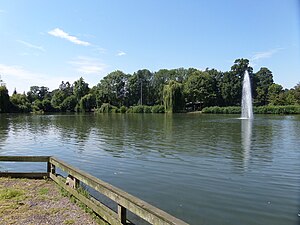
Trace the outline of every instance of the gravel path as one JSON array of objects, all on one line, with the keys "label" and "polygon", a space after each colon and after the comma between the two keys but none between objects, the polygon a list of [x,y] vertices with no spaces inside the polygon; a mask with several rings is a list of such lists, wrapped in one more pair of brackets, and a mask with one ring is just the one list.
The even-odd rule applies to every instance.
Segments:
[{"label": "gravel path", "polygon": [[59,188],[53,181],[47,180],[16,179],[6,178],[0,178],[0,224],[4,225],[13,224],[32,225],[49,224],[53,225],[62,224],[71,225],[69,224],[80,225],[84,224],[89,225],[98,224],[94,218],[74,203],[72,203],[68,197],[63,197]]}]

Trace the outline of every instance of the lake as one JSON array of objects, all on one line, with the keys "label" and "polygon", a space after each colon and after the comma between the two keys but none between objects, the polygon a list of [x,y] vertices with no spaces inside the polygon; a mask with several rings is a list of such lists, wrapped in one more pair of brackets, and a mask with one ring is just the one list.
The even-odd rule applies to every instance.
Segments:
[{"label": "lake", "polygon": [[[237,119],[237,115],[172,114],[95,114],[16,115],[0,114],[0,155],[53,155],[160,208],[173,215],[191,224],[276,224],[296,225],[300,223],[300,116],[256,115],[253,122]],[[0,170],[8,171],[19,170],[34,171],[42,165],[32,165],[25,163],[27,168],[19,163],[0,163]]]}]

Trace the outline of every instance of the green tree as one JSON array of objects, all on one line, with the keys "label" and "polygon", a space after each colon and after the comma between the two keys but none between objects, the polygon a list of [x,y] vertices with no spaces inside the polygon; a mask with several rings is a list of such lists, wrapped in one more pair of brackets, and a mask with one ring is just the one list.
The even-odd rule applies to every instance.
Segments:
[{"label": "green tree", "polygon": [[254,100],[255,105],[261,106],[269,104],[268,103],[268,91],[270,86],[274,83],[273,81],[273,77],[272,72],[267,68],[263,67],[255,74],[256,86],[256,96]]},{"label": "green tree", "polygon": [[270,87],[268,89],[268,101],[269,105],[283,105],[284,103],[282,102],[284,93],[283,91],[283,87],[281,85],[277,84],[273,83],[275,84],[270,85]]},{"label": "green tree", "polygon": [[299,104],[300,106],[300,81],[294,88],[294,92],[293,92],[296,103],[297,104]]},{"label": "green tree", "polygon": [[128,80],[129,96],[129,101],[131,105],[135,105],[139,104],[144,105],[153,105],[155,101],[155,95],[153,95],[153,90],[154,92],[153,85],[153,73],[146,69],[142,69],[144,70],[139,70],[132,75]]},{"label": "green tree", "polygon": [[241,104],[242,90],[242,83],[245,71],[247,70],[249,74],[252,86],[252,90],[256,88],[253,82],[253,68],[249,66],[249,60],[247,59],[235,59],[234,64],[229,72],[224,72],[222,77],[220,80],[221,84],[219,85],[220,87],[220,92],[223,100],[223,104],[226,106],[230,106],[239,105]]},{"label": "green tree", "polygon": [[94,95],[90,94],[88,94],[81,98],[81,99],[79,103],[79,107],[81,112],[90,112],[94,107],[95,109],[96,104],[96,100]]},{"label": "green tree", "polygon": [[27,97],[30,102],[33,102],[38,99],[40,100],[47,99],[45,98],[50,99],[51,99],[49,91],[49,89],[48,87],[40,86],[42,87],[36,86],[32,86],[31,85],[29,93],[28,91],[27,93]]},{"label": "green tree", "polygon": [[77,103],[77,99],[74,95],[70,95],[72,96],[68,96],[62,103],[61,106],[61,110],[64,111],[71,111],[71,112],[75,111],[75,108]]},{"label": "green tree", "polygon": [[31,104],[27,98],[25,94],[21,94],[15,93],[10,97],[10,100],[13,106],[13,111],[18,112],[26,113],[31,111]]},{"label": "green tree", "polygon": [[185,84],[185,91],[188,102],[197,103],[195,102],[200,103],[204,107],[211,106],[216,104],[217,95],[216,97],[215,83],[213,78],[208,72],[196,71],[188,78]]},{"label": "green tree", "polygon": [[180,83],[184,83],[187,78],[194,72],[198,70],[194,68],[185,69],[183,68],[179,68],[177,69],[170,70],[164,69],[162,69],[158,71],[153,74],[152,85],[153,89],[152,94],[154,100],[154,104],[163,104],[164,99],[163,98],[163,92],[164,86],[170,82],[172,80],[173,80]]},{"label": "green tree", "polygon": [[224,72],[222,78],[221,77],[220,87],[220,91],[222,98],[222,105],[220,106],[232,106],[240,104],[241,98],[241,91],[242,86],[241,82],[241,78],[240,78],[232,73],[233,72]]},{"label": "green tree", "polygon": [[234,65],[231,68],[231,70],[233,73],[241,78],[243,78],[245,71],[247,70],[250,76],[250,78],[253,73],[253,68],[249,66],[249,60],[247,59],[240,58],[242,59],[237,59],[234,61]]},{"label": "green tree", "polygon": [[7,88],[4,86],[0,86],[0,113],[4,113],[9,112],[10,106],[10,99],[9,97]]},{"label": "green tree", "polygon": [[97,92],[96,97],[97,107],[99,107],[104,103],[109,103],[114,106],[118,106],[119,107],[123,105],[129,105],[127,104],[128,98],[128,77],[130,77],[121,71],[117,70],[109,74],[100,81],[100,82],[97,86]]},{"label": "green tree", "polygon": [[205,72],[207,72],[210,76],[212,79],[212,92],[214,92],[216,99],[214,105],[222,105],[222,98],[220,86],[220,81],[223,75],[224,74],[220,71],[215,70],[217,69],[212,69],[206,68]]},{"label": "green tree", "polygon": [[165,112],[171,112],[171,113],[175,112],[179,112],[184,110],[185,105],[183,89],[183,84],[180,83],[175,81],[171,80],[168,85],[166,85],[164,86],[163,95],[164,100]]},{"label": "green tree", "polygon": [[61,109],[61,105],[66,98],[67,96],[64,91],[60,90],[61,89],[57,89],[53,91],[53,93],[51,101],[51,105],[55,108],[59,110]]},{"label": "green tree", "polygon": [[68,80],[65,84],[64,81],[62,81],[62,82],[59,86],[59,90],[60,90],[67,96],[69,96],[73,94],[73,87],[69,82]]},{"label": "green tree", "polygon": [[84,79],[81,77],[80,79],[74,82],[73,89],[73,93],[77,100],[78,103],[82,97],[89,93],[89,90],[88,83],[84,82]]}]

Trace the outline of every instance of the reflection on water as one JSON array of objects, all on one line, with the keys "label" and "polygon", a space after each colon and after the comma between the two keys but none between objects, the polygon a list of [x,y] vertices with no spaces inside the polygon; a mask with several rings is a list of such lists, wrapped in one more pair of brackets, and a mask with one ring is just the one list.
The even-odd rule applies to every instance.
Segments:
[{"label": "reflection on water", "polygon": [[8,136],[9,128],[10,125],[9,120],[5,114],[0,115],[0,155],[1,153],[1,149],[5,144],[5,142]]},{"label": "reflection on water", "polygon": [[250,159],[251,142],[252,136],[252,126],[253,120],[251,119],[242,119],[241,122],[241,138],[243,153],[243,164],[245,169],[247,169],[248,165],[248,162]]},{"label": "reflection on water", "polygon": [[[17,115],[0,115],[0,155],[54,155],[91,174],[149,202],[154,205],[192,224],[274,224],[297,224],[300,205],[299,199],[300,167],[299,161],[300,157],[299,148],[294,146],[300,146],[300,116],[257,116],[253,121],[236,119],[234,115],[168,114],[95,114]],[[14,170],[23,169],[15,164],[0,164],[0,169]],[[32,167],[27,170],[37,169]]]}]

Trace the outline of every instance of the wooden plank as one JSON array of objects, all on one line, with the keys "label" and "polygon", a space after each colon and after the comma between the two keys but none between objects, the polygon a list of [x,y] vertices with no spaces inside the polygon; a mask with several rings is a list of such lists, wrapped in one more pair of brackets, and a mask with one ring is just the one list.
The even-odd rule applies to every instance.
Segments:
[{"label": "wooden plank", "polygon": [[49,161],[53,164],[69,174],[75,177],[84,183],[93,188],[114,201],[119,205],[122,206],[143,219],[152,224],[162,225],[166,225],[170,224],[175,225],[184,225],[188,224],[181,220],[176,218],[165,212],[129,194],[124,191],[109,184],[76,168],[73,167],[64,162],[53,157],[50,157]]},{"label": "wooden plank", "polygon": [[118,219],[118,214],[113,211],[106,206],[99,202],[96,203],[95,201],[89,199],[82,195],[75,189],[73,189],[66,185],[62,179],[63,178],[58,177],[53,174],[50,174],[50,178],[63,188],[70,193],[80,201],[90,208],[101,217],[106,221],[113,225],[122,225]]},{"label": "wooden plank", "polygon": [[48,156],[0,156],[0,161],[6,161],[23,162],[48,162],[50,157]]},{"label": "wooden plank", "polygon": [[0,172],[0,177],[4,177],[17,178],[22,178],[39,179],[44,179],[42,178],[48,177],[48,173],[38,172],[28,172],[30,173],[22,172]]}]

